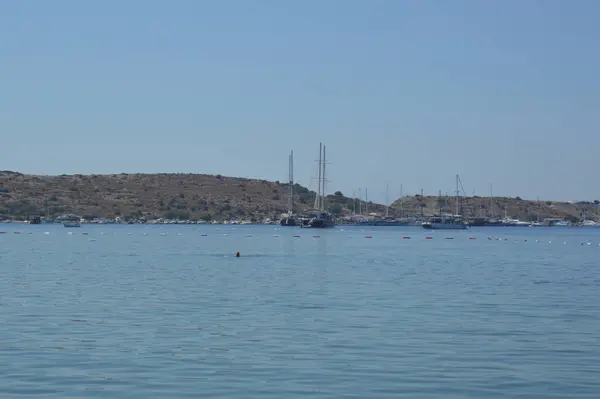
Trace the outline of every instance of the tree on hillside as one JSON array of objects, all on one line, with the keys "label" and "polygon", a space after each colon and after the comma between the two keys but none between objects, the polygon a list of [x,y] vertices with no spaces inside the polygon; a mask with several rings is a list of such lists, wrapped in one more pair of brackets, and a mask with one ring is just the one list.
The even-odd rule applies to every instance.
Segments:
[{"label": "tree on hillside", "polygon": [[212,215],[210,213],[206,212],[204,213],[202,213],[199,217],[199,219],[204,221],[206,222],[210,222],[212,219]]},{"label": "tree on hillside", "polygon": [[342,213],[343,209],[341,205],[339,204],[334,204],[329,207],[329,211],[335,216],[340,216]]}]

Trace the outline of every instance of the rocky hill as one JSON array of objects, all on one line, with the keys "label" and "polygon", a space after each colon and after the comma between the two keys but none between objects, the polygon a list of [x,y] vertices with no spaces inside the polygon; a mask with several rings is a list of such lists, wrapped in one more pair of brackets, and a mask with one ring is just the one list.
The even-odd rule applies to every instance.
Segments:
[{"label": "rocky hill", "polygon": [[[496,197],[492,199],[483,197],[462,197],[459,202],[459,212],[471,218],[476,217],[503,218],[507,216],[520,219],[524,221],[531,221],[542,220],[546,218],[560,218],[575,222],[581,220],[585,217],[592,220],[599,220],[599,209],[600,201],[561,202],[551,201],[536,201],[524,200],[520,198]],[[401,212],[410,215],[426,215],[439,214],[441,209],[443,213],[456,213],[456,197],[451,197],[423,196],[417,195],[403,198],[394,202],[391,206],[397,214]]]},{"label": "rocky hill", "polygon": [[[52,218],[65,214],[72,214],[87,218],[156,218],[160,217],[184,220],[220,220],[245,219],[259,221],[266,217],[277,218],[287,210],[288,184],[263,180],[196,174],[135,174],[46,176],[30,175],[2,170],[0,174],[0,215],[11,218],[24,219],[37,215],[47,215]],[[314,202],[315,192],[296,184],[294,206],[297,211],[310,208]],[[342,214],[350,209],[353,200],[338,193],[328,196],[327,204],[335,214]]]},{"label": "rocky hill", "polygon": [[[59,215],[72,214],[88,218],[143,218],[150,219],[159,217],[184,220],[220,220],[243,219],[260,221],[267,217],[278,218],[287,208],[288,185],[284,183],[253,179],[196,174],[129,174],[40,176],[7,171],[0,171],[0,216],[23,219],[38,215],[48,215],[53,218]],[[490,216],[503,217],[505,213],[523,220],[531,220],[555,217],[577,220],[586,212],[590,220],[598,217],[598,206],[592,202],[570,203],[525,201],[518,198],[494,198],[492,202],[487,198],[470,197],[461,201],[462,213],[468,216]],[[426,216],[438,213],[441,204],[444,212],[454,212],[454,198],[441,201],[436,196],[414,196],[395,201],[389,208],[390,216]],[[338,192],[327,197],[328,210],[339,216],[351,214],[357,201]],[[316,193],[296,183],[294,205],[298,212],[312,207]],[[383,213],[385,209],[381,204],[368,203],[369,212]]]}]

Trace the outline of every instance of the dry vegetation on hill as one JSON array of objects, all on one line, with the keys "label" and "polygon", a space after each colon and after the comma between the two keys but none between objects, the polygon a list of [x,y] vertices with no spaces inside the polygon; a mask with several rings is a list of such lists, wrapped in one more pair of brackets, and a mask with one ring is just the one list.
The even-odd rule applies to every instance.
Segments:
[{"label": "dry vegetation on hill", "polygon": [[[48,213],[52,218],[61,214],[73,214],[89,218],[97,217],[112,218],[119,216],[123,218],[153,218],[221,220],[244,219],[259,221],[267,217],[276,218],[287,209],[288,186],[284,183],[253,179],[196,174],[131,174],[42,176],[3,171],[0,175],[0,215],[16,218],[25,218]],[[504,216],[505,212],[510,216],[528,220],[550,217],[562,217],[572,220],[580,219],[585,209],[592,220],[598,216],[597,207],[593,202],[576,204],[528,201],[511,198],[496,198],[490,203],[489,198],[470,197],[463,200],[463,213],[468,216]],[[390,215],[398,217],[402,214],[406,216],[431,215],[438,212],[440,203],[437,197],[411,196],[395,202],[390,207]],[[345,196],[339,191],[327,198],[328,209],[338,216],[352,213],[354,200]],[[299,185],[295,185],[295,196],[294,207],[298,212],[312,207],[315,193]],[[443,203],[445,212],[453,212],[455,201],[451,198]],[[384,205],[369,203],[369,211],[383,213]]]},{"label": "dry vegetation on hill", "polygon": [[[563,218],[574,222],[582,219],[586,212],[589,219],[597,220],[599,215],[598,208],[600,201],[583,201],[576,203],[545,201],[537,201],[523,200],[519,198],[496,197],[492,199],[483,197],[467,197],[460,200],[461,213],[470,217],[483,217],[504,218],[505,216],[518,218],[524,221],[534,221],[538,219],[542,220],[546,218]],[[423,215],[432,215],[440,212],[440,205],[443,213],[454,213],[456,201],[454,197],[440,199],[436,196],[422,196],[418,195],[408,197],[395,201],[392,207],[397,211],[402,209],[409,214],[420,215],[423,208]]]},{"label": "dry vegetation on hill", "polygon": [[[195,174],[137,174],[41,176],[5,171],[0,173],[0,215],[22,218],[49,213],[52,218],[61,214],[73,214],[88,218],[98,217],[113,218],[119,216],[123,218],[152,218],[221,220],[240,219],[261,220],[266,217],[276,218],[287,209],[288,184],[252,179]],[[315,193],[299,185],[295,185],[295,209],[302,211],[312,206]],[[339,195],[329,196],[328,203],[333,211],[340,213],[345,203],[353,203],[351,199]]]}]

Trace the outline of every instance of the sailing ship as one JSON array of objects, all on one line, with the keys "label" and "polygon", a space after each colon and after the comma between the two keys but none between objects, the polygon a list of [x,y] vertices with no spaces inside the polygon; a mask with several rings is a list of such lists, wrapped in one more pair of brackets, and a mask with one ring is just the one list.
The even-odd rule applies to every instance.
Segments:
[{"label": "sailing ship", "polygon": [[317,181],[318,185],[317,193],[315,198],[314,209],[307,210],[305,216],[301,220],[301,227],[308,228],[330,228],[335,226],[335,223],[333,215],[325,210],[326,176],[325,170],[326,164],[326,147],[320,142],[319,164],[318,169],[319,173]]},{"label": "sailing ship", "polygon": [[389,227],[398,226],[406,226],[410,225],[410,222],[406,220],[399,220],[393,217],[389,217],[389,188],[386,182],[386,198],[385,215],[382,219],[379,215],[374,214],[369,218],[360,220],[355,223],[355,225],[360,226],[391,226]]},{"label": "sailing ship", "polygon": [[468,228],[467,224],[459,214],[460,205],[459,196],[460,195],[459,186],[460,181],[458,175],[456,175],[456,210],[455,215],[451,216],[442,216],[441,197],[441,190],[439,194],[440,200],[440,216],[436,216],[431,218],[427,221],[422,224],[423,228],[427,229],[438,230],[446,230],[450,229],[455,230],[463,230]]},{"label": "sailing ship", "polygon": [[293,149],[289,156],[289,189],[288,208],[287,213],[281,214],[280,225],[283,226],[288,226],[293,227],[297,226],[296,219],[293,214],[293,187],[294,183],[293,172]]}]

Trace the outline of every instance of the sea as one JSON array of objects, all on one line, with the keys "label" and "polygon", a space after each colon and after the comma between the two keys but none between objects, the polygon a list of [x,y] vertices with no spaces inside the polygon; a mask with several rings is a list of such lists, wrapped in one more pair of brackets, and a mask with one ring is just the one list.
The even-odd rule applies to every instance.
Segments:
[{"label": "sea", "polygon": [[81,229],[50,225],[0,224],[0,398],[400,398],[600,398],[600,229],[479,227],[464,231],[428,231],[419,227],[363,227],[344,226],[319,230],[272,226],[214,225],[82,225]]}]

